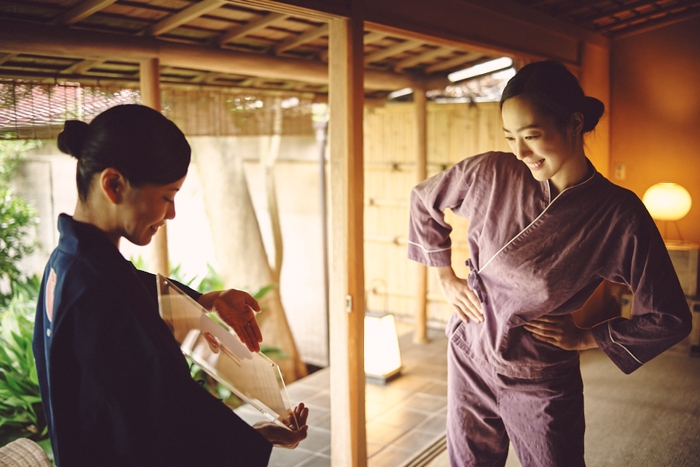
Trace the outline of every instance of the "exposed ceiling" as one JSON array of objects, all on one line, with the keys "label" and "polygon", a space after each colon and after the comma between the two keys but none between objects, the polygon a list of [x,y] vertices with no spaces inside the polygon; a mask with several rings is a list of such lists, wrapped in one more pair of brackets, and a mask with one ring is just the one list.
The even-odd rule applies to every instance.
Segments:
[{"label": "exposed ceiling", "polygon": [[582,28],[614,38],[625,36],[687,19],[691,17],[700,15],[700,0],[662,0],[658,1],[638,0],[535,0],[513,0],[521,5],[534,9],[546,14],[577,25]]},{"label": "exposed ceiling", "polygon": [[[155,41],[173,47],[201,46],[209,50],[227,51],[267,60],[276,59],[293,66],[313,68],[326,65],[328,58],[328,25],[321,20],[256,9],[251,3],[218,0],[0,0],[0,27],[32,28],[47,37],[53,34],[108,34],[113,38],[123,37],[131,45]],[[364,38],[366,73],[376,73],[378,83],[367,88],[368,95],[382,97],[408,81],[444,83],[447,73],[496,57],[485,52],[383,32],[366,29]],[[688,18],[700,14],[700,1],[665,0],[657,1],[625,0],[609,1],[537,0],[513,0],[522,5],[612,38]],[[0,41],[0,78],[25,79],[48,82],[67,81],[114,83],[138,82],[139,61],[128,58],[103,60],[81,55],[18,51]],[[165,64],[161,70],[161,82],[168,83],[301,91],[319,93],[327,93],[327,84],[290,76],[271,78],[253,74],[224,72]]]}]

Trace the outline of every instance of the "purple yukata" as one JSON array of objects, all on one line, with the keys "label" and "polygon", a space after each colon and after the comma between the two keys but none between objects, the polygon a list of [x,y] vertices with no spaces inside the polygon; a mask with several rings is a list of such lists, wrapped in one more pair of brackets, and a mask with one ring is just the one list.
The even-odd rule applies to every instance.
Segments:
[{"label": "purple yukata", "polygon": [[632,319],[617,318],[598,324],[591,330],[598,345],[625,374],[633,371],[690,334],[691,317],[685,297],[658,229],[639,198],[632,192],[613,184],[592,168],[590,177],[552,198],[549,181],[536,181],[527,166],[510,153],[490,152],[465,159],[453,167],[422,182],[412,191],[408,258],[434,267],[451,266],[450,226],[445,222],[443,212],[449,207],[456,215],[469,219],[468,242],[470,251],[468,285],[480,299],[485,322],[464,322],[454,313],[445,329],[450,341],[448,352],[448,447],[451,466],[504,466],[510,440],[523,466],[562,467],[584,466],[584,426],[583,393],[578,351],[568,351],[536,339],[522,325],[540,317],[566,315],[580,309],[604,279],[629,285],[634,295]]}]

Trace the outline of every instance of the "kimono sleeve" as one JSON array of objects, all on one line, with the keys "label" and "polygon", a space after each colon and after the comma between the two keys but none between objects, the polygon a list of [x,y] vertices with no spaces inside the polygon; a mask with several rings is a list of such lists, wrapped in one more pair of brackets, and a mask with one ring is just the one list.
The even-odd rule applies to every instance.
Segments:
[{"label": "kimono sleeve", "polygon": [[606,279],[629,285],[634,295],[631,319],[617,318],[600,324],[593,328],[593,335],[599,346],[623,372],[628,374],[680,341],[689,334],[692,326],[692,317],[683,291],[664,243],[653,221],[639,200],[633,202],[639,206],[633,219],[628,223],[629,227],[619,240],[617,251],[611,256],[616,266]]},{"label": "kimono sleeve", "polygon": [[481,164],[488,153],[468,158],[448,169],[423,181],[412,190],[410,198],[410,211],[408,249],[408,258],[429,266],[449,266],[451,258],[451,245],[450,234],[453,228],[445,221],[444,212],[448,208],[467,216],[470,211],[469,203],[474,201],[469,197],[474,186],[474,181],[478,179]]}]

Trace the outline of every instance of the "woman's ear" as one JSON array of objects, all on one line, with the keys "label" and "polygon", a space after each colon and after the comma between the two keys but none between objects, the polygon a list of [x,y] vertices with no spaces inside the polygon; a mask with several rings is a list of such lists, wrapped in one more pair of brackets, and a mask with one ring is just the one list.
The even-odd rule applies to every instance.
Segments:
[{"label": "woman's ear", "polygon": [[120,172],[113,168],[106,168],[101,172],[99,182],[100,180],[100,187],[102,191],[113,204],[120,204],[123,200],[126,189],[128,186],[128,182]]},{"label": "woman's ear", "polygon": [[570,125],[571,130],[573,135],[577,136],[582,134],[584,122],[584,114],[577,112],[572,115]]}]

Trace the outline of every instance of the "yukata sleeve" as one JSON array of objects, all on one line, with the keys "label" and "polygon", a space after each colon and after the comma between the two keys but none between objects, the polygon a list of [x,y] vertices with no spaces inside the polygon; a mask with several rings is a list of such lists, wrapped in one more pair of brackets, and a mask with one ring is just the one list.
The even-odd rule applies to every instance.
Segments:
[{"label": "yukata sleeve", "polygon": [[619,241],[617,255],[613,255],[616,266],[614,272],[605,278],[613,281],[629,285],[633,293],[632,319],[617,318],[600,324],[593,328],[593,334],[598,345],[624,373],[629,374],[645,363],[680,341],[691,332],[692,318],[686,299],[663,241],[651,217],[644,210],[631,225]]},{"label": "yukata sleeve", "polygon": [[452,228],[445,220],[444,211],[449,208],[467,218],[470,211],[469,203],[474,201],[470,196],[477,178],[481,162],[486,155],[479,155],[464,160],[450,168],[427,179],[412,189],[410,200],[410,211],[408,249],[408,258],[429,266],[449,266],[451,262],[451,244],[450,235]]}]

